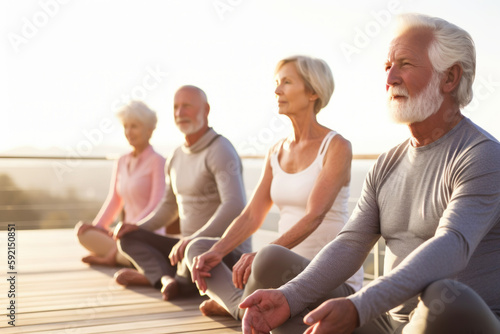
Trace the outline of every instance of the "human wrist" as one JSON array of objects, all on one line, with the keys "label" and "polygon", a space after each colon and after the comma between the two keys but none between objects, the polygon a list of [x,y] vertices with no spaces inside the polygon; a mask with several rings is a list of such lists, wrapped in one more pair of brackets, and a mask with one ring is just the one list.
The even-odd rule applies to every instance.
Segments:
[{"label": "human wrist", "polygon": [[224,239],[221,239],[215,243],[211,248],[210,251],[221,255],[221,257],[224,257],[230,253],[234,249],[225,244],[225,243]]},{"label": "human wrist", "polygon": [[288,286],[287,288],[287,284],[286,284],[276,289],[276,290],[281,292],[284,296],[287,302],[290,314],[290,318],[291,318],[299,314],[303,311],[305,307],[302,308],[294,303],[294,297],[293,299],[294,294]]},{"label": "human wrist", "polygon": [[364,319],[363,314],[361,311],[361,297],[355,293],[355,294],[346,297],[347,300],[350,301],[357,314],[357,327],[358,327],[365,323],[367,319]]}]

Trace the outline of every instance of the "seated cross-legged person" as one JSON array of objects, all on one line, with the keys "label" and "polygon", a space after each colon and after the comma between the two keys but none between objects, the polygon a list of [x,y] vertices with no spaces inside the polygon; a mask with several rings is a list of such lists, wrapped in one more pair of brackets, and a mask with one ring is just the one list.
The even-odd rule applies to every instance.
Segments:
[{"label": "seated cross-legged person", "polygon": [[[245,296],[260,288],[275,288],[282,285],[299,273],[320,250],[338,234],[348,219],[348,201],[352,153],[350,143],[338,133],[318,123],[316,116],[319,111],[328,104],[334,88],[333,77],[328,65],[322,60],[304,56],[298,56],[285,59],[279,62],[276,69],[276,95],[280,114],[288,116],[293,124],[293,133],[273,146],[267,155],[261,178],[251,200],[241,214],[234,220],[221,239],[200,238],[192,242],[187,249],[187,256],[193,279],[202,293],[206,293],[211,299],[202,303],[200,309],[204,315],[231,315],[237,319],[242,317],[237,306]],[[220,261],[231,253],[245,240],[259,229],[274,202],[280,210],[279,237],[273,242],[277,250],[245,254],[232,269]],[[349,295],[361,288],[363,273],[361,268],[339,288],[339,295]],[[287,271],[287,275],[273,275],[277,267]]]},{"label": "seated cross-legged person", "polygon": [[[165,159],[159,154],[155,152],[149,142],[157,122],[156,113],[141,101],[133,101],[120,109],[117,115],[122,122],[126,139],[133,148],[133,151],[120,157],[115,165],[108,197],[94,220],[92,224],[82,221],[77,224],[75,228],[80,244],[90,251],[90,255],[84,257],[82,261],[86,263],[113,266],[117,265],[130,266],[130,261],[118,252],[116,243],[111,236],[110,226],[120,213],[124,211],[124,217],[127,222],[134,224],[150,214],[160,202],[165,192],[165,175],[164,171]],[[164,229],[159,229],[157,233],[164,234]]]},{"label": "seated cross-legged person", "polygon": [[[220,237],[230,223],[241,211],[245,204],[245,194],[242,177],[242,167],[240,158],[231,143],[208,126],[208,116],[210,108],[205,94],[200,88],[193,86],[184,86],[178,89],[174,97],[174,116],[176,125],[185,136],[185,143],[176,149],[166,163],[166,192],[163,200],[153,213],[135,225],[124,223],[115,234],[121,252],[131,261],[138,270],[124,269],[115,274],[116,281],[121,285],[149,284],[161,289],[163,299],[170,300],[181,294],[196,290],[184,261],[184,252],[187,245],[196,237]],[[181,238],[157,235],[151,232],[158,228],[167,226],[179,219]],[[239,254],[250,251],[251,241],[246,239],[238,249]],[[225,257],[228,264],[233,265],[239,257]]]}]

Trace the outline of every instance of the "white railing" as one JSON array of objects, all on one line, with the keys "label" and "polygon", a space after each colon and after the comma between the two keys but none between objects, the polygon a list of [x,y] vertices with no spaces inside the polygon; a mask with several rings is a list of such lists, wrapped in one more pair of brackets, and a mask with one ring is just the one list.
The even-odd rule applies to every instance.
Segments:
[{"label": "white railing", "polygon": [[[6,229],[7,224],[15,221],[18,229],[57,228],[72,228],[77,221],[83,219],[92,220],[105,199],[107,195],[113,162],[117,157],[86,157],[72,158],[57,156],[0,156],[0,230]],[[354,155],[351,188],[351,196],[348,209],[352,210],[360,194],[364,176],[377,155]],[[250,196],[259,179],[264,156],[241,156],[244,166],[244,181],[248,196]],[[381,262],[384,251],[383,246],[377,242],[369,258],[365,263],[365,278],[372,279],[380,275]],[[277,209],[273,208],[262,229],[272,232],[277,232]]]}]

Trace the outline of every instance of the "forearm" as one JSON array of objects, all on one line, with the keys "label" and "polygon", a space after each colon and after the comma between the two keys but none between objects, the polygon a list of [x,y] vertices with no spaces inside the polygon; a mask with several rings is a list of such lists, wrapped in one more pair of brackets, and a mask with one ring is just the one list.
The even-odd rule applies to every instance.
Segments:
[{"label": "forearm", "polygon": [[104,230],[107,230],[115,218],[123,207],[123,203],[122,199],[118,193],[117,188],[117,183],[119,166],[123,160],[121,157],[114,165],[108,194],[106,199],[104,203],[95,218],[92,224],[95,226]]},{"label": "forearm", "polygon": [[324,216],[312,215],[314,214],[308,214],[303,217],[291,228],[270,244],[275,244],[291,249],[299,244],[303,241],[316,230],[323,220]]},{"label": "forearm", "polygon": [[167,226],[174,222],[178,216],[177,206],[170,203],[163,202],[158,208],[136,224],[142,228],[149,231],[155,231],[162,227]]},{"label": "forearm", "polygon": [[353,302],[358,310],[361,325],[381,314],[403,303],[422,292],[424,288],[433,282],[441,279],[453,277],[467,265],[468,259],[466,248],[463,244],[463,237],[452,231],[448,231],[429,240],[416,249],[390,273],[386,274],[348,298]]},{"label": "forearm", "polygon": [[344,237],[338,237],[323,248],[302,273],[279,289],[283,292],[290,306],[292,317],[298,314],[310,305],[324,298],[326,293],[333,290],[342,284],[358,270],[362,265],[372,247],[378,239],[377,235],[366,236],[363,242],[356,242],[348,236]]},{"label": "forearm", "polygon": [[202,237],[221,237],[233,220],[240,214],[244,207],[244,203],[243,199],[239,198],[235,198],[235,199],[221,203],[208,222],[198,230],[192,234],[191,238]]},{"label": "forearm", "polygon": [[92,224],[95,226],[104,230],[107,230],[119,213],[123,207],[121,198],[119,198],[117,194],[110,197],[112,198],[108,198],[101,208],[99,212],[96,216]]},{"label": "forearm", "polygon": [[256,219],[252,219],[248,214],[243,213],[233,221],[222,236],[220,240],[212,246],[212,250],[222,254],[226,255],[235,249],[257,231],[263,222]]},{"label": "forearm", "polygon": [[152,199],[151,198],[147,205],[140,213],[138,216],[138,221],[145,221],[147,217],[151,214],[158,205],[160,203],[153,203]]}]

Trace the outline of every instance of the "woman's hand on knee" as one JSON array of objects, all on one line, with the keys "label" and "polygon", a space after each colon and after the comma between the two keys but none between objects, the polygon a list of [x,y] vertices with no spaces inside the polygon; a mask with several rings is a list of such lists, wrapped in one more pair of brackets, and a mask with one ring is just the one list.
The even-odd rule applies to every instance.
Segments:
[{"label": "woman's hand on knee", "polygon": [[251,253],[247,253],[242,255],[240,259],[233,267],[233,283],[238,289],[243,289],[246,284],[251,273],[252,264],[256,254],[256,252]]},{"label": "woman's hand on knee", "polygon": [[202,254],[193,258],[193,262],[191,270],[192,280],[197,286],[200,291],[204,293],[206,292],[207,286],[205,278],[211,277],[210,271],[223,260],[223,255],[217,252],[210,250]]},{"label": "woman's hand on knee", "polygon": [[114,232],[113,233],[113,237],[116,241],[117,240],[121,238],[128,233],[135,231],[139,229],[139,226],[133,224],[125,223],[120,222],[115,228]]}]

